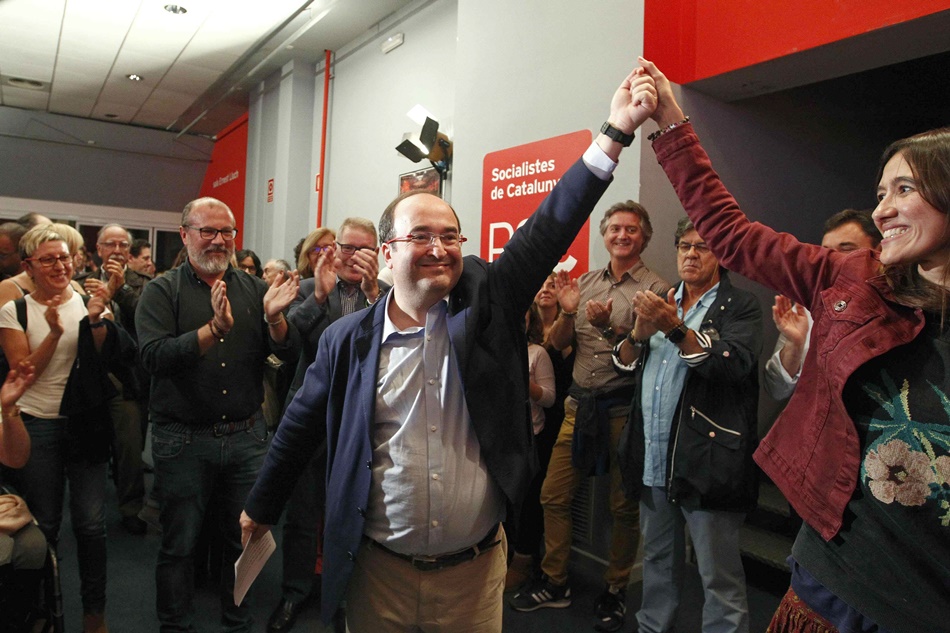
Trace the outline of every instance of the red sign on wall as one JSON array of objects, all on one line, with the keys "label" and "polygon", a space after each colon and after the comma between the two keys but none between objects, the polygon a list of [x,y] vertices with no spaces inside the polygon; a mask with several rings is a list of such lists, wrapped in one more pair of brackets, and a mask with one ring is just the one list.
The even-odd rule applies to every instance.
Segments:
[{"label": "red sign on wall", "polygon": [[[522,225],[554,187],[560,178],[590,145],[592,138],[590,131],[584,130],[486,154],[483,162],[482,257],[490,262],[497,258],[516,229]],[[557,269],[588,271],[589,235],[589,220],[583,227]]]},{"label": "red sign on wall", "polygon": [[[218,134],[199,197],[211,196],[227,204],[235,217],[237,229],[243,232],[248,128],[248,115],[244,114]],[[243,236],[239,231],[235,248],[241,249]]]},{"label": "red sign on wall", "polygon": [[274,195],[275,183],[274,179],[269,179],[267,182],[267,202],[271,204],[274,200]]}]

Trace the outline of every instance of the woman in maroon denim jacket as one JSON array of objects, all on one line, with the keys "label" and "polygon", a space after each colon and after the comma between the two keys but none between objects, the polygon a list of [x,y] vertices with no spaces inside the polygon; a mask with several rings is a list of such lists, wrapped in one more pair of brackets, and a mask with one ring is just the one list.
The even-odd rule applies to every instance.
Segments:
[{"label": "woman in maroon denim jacket", "polygon": [[812,342],[797,390],[754,458],[805,520],[789,561],[793,571],[791,586],[774,618],[769,631],[947,631],[950,622],[950,299],[950,127],[894,142],[884,154],[877,180],[879,204],[872,215],[883,236],[880,255],[865,249],[844,254],[804,243],[747,219],[716,174],[691,125],[675,101],[668,80],[651,63],[641,59],[642,70],[655,78],[659,99],[653,118],[661,130],[651,137],[659,161],[696,228],[724,266],[772,288],[809,308],[815,319]]}]

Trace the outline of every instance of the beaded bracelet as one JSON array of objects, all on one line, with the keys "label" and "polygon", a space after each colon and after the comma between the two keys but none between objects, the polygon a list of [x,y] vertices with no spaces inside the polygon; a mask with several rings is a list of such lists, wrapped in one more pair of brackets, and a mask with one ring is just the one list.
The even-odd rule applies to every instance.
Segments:
[{"label": "beaded bracelet", "polygon": [[661,136],[672,130],[689,122],[690,120],[690,116],[686,116],[683,120],[669,124],[669,125],[652,133],[647,137],[650,142],[654,141]]},{"label": "beaded bracelet", "polygon": [[228,333],[228,331],[221,331],[219,328],[216,332],[216,328],[212,318],[208,323],[209,329],[213,337],[223,340],[223,339]]}]

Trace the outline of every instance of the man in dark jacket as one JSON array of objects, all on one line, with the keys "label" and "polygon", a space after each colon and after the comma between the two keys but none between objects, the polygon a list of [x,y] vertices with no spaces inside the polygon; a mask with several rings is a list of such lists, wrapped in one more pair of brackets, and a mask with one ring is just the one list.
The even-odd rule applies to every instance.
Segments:
[{"label": "man in dark jacket", "polygon": [[[350,217],[342,223],[335,243],[323,251],[316,260],[313,277],[301,281],[297,296],[289,308],[287,318],[297,327],[302,339],[302,349],[284,406],[289,403],[302,385],[307,370],[314,360],[320,338],[328,325],[346,315],[373,305],[390,286],[378,280],[378,242],[376,228],[369,219]],[[326,461],[325,444],[316,454],[299,480],[288,503],[282,543],[283,565],[282,598],[268,620],[268,633],[285,633],[292,629],[301,610],[313,590],[315,565],[318,552],[318,526],[323,514]]]},{"label": "man in dark jacket", "polygon": [[325,436],[328,444],[327,499],[324,550],[323,617],[328,618],[346,594],[348,629],[356,633],[411,630],[427,624],[427,630],[500,632],[506,559],[505,535],[499,524],[507,510],[517,507],[533,475],[534,452],[527,410],[527,371],[524,314],[547,275],[567,249],[604,191],[622,147],[633,139],[628,134],[653,99],[653,86],[640,75],[630,74],[614,94],[608,123],[581,161],[568,170],[546,200],[509,241],[502,256],[490,264],[476,257],[462,257],[460,225],[451,206],[425,192],[397,198],[385,211],[378,227],[387,265],[393,272],[393,289],[367,311],[343,317],[328,327],[301,390],[288,408],[241,520],[245,538],[259,538],[278,518],[294,481]]},{"label": "man in dark jacket", "polygon": [[615,362],[622,371],[633,371],[637,385],[628,423],[619,444],[625,493],[640,500],[640,523],[644,546],[642,607],[637,615],[640,633],[661,633],[672,628],[681,593],[685,552],[685,529],[688,524],[704,588],[703,632],[748,632],[749,624],[745,579],[739,553],[739,531],[747,511],[754,507],[757,495],[757,481],[751,456],[757,443],[757,360],[762,346],[762,312],[753,294],[736,288],[686,217],[678,223],[675,237],[678,271],[682,281],[666,298],[638,291],[633,300],[637,319],[633,332],[615,349]]},{"label": "man in dark jacket", "polygon": [[[110,368],[110,378],[120,393],[109,401],[109,411],[114,433],[112,445],[116,471],[115,482],[122,526],[132,534],[144,535],[148,526],[138,515],[143,508],[145,493],[144,473],[141,455],[144,445],[143,411],[138,403],[143,390],[147,390],[146,378],[139,368],[137,355]],[[135,339],[136,335],[134,319],[137,306],[144,286],[149,279],[131,269],[128,265],[132,236],[125,228],[117,224],[107,224],[98,231],[96,246],[101,265],[98,271],[79,274],[74,278],[81,283],[90,296],[103,286],[108,289],[115,320]]]}]

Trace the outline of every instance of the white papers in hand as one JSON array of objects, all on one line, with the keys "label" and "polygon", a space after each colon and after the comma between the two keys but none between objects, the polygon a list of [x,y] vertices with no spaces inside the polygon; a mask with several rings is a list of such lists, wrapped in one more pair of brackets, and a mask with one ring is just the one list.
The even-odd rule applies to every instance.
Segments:
[{"label": "white papers in hand", "polygon": [[267,561],[276,549],[276,542],[270,530],[256,540],[250,538],[241,555],[235,563],[234,604],[239,606],[253,582],[257,577]]}]

